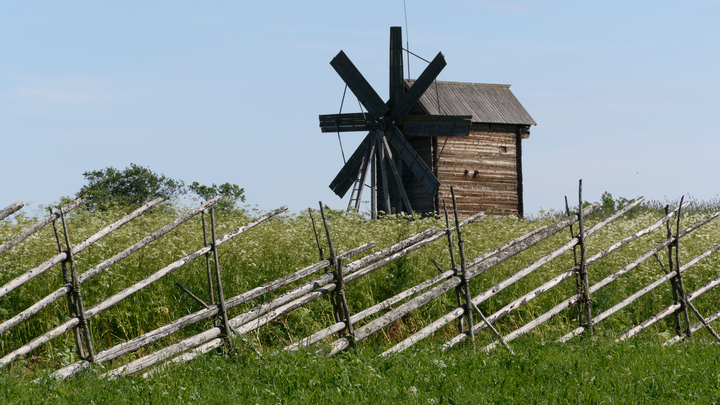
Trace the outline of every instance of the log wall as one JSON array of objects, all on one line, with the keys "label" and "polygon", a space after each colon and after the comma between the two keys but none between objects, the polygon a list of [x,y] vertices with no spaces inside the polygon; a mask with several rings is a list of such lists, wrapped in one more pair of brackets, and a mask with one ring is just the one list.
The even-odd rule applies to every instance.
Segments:
[{"label": "log wall", "polygon": [[441,184],[438,194],[438,201],[451,201],[450,186],[454,186],[460,215],[464,217],[479,212],[487,212],[493,214],[507,213],[522,216],[521,199],[521,179],[518,175],[519,171],[518,163],[521,156],[516,145],[518,138],[518,127],[513,125],[483,124],[473,124],[469,137],[450,137],[442,150],[443,139],[438,139],[434,156],[439,156],[436,174]]}]

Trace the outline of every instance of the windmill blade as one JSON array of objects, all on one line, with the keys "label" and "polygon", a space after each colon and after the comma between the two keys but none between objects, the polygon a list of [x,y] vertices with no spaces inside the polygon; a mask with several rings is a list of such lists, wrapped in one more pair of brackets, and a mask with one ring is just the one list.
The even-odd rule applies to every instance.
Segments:
[{"label": "windmill blade", "polygon": [[338,132],[369,131],[376,129],[377,124],[368,121],[366,114],[360,113],[347,113],[343,114],[335,114],[319,115],[319,117],[321,132],[330,132],[334,133]]},{"label": "windmill blade", "polygon": [[336,71],[362,104],[368,111],[374,120],[384,115],[389,109],[385,103],[370,85],[360,72],[342,50],[330,63]]},{"label": "windmill blade", "polygon": [[391,121],[397,122],[401,122],[419,100],[422,95],[437,77],[447,64],[442,53],[438,54],[418,78],[393,110],[391,117]]},{"label": "windmill blade", "polygon": [[357,179],[360,172],[367,164],[365,157],[375,137],[374,137],[372,132],[368,134],[341,169],[329,186],[335,194],[342,198]]},{"label": "windmill blade", "polygon": [[471,122],[472,116],[429,115],[408,115],[403,122],[403,134],[406,136],[426,136],[437,137],[460,136],[468,136],[470,131]]},{"label": "windmill blade", "polygon": [[422,159],[412,147],[397,127],[391,124],[385,132],[385,135],[390,144],[401,158],[404,161],[426,190],[432,195],[436,193],[440,185],[438,180]]}]

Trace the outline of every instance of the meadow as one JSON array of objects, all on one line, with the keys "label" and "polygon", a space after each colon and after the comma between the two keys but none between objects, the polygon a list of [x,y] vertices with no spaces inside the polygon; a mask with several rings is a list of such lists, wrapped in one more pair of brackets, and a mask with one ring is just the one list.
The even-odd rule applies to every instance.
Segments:
[{"label": "meadow", "polygon": [[[295,353],[278,352],[281,348],[333,323],[332,306],[325,298],[310,303],[246,336],[247,342],[235,340],[226,354],[212,353],[188,363],[169,367],[148,379],[135,376],[107,382],[97,375],[156,349],[211,327],[211,321],[192,326],[160,343],[64,382],[47,379],[52,371],[76,360],[72,335],[68,333],[0,371],[0,391],[8,403],[31,403],[39,397],[51,402],[187,403],[246,402],[270,403],[398,401],[412,403],[582,402],[597,403],[624,402],[715,402],[719,395],[718,348],[704,329],[686,341],[666,348],[662,344],[675,333],[672,316],[627,342],[614,343],[617,336],[673,302],[669,284],[656,289],[596,326],[596,334],[561,344],[554,341],[577,326],[577,312],[571,308],[512,343],[514,356],[501,347],[486,354],[469,344],[443,353],[440,345],[458,332],[453,323],[404,353],[381,358],[376,355],[453,309],[457,303],[451,292],[399,320],[349,350],[329,359],[316,355],[313,348]],[[226,297],[236,295],[320,260],[308,211],[280,215],[220,247],[219,260]],[[205,260],[197,260],[89,320],[95,351],[106,349],[201,308],[175,285],[177,281],[201,297],[207,297]],[[82,285],[86,308],[204,245],[201,225],[197,217]],[[346,286],[346,295],[352,314],[438,274],[433,259],[444,269],[452,267],[444,238]],[[364,215],[330,211],[328,218],[336,250],[343,251],[373,240],[380,249],[430,227],[445,228],[444,218],[411,219],[399,215],[372,222]],[[562,216],[551,210],[523,220],[507,216],[489,216],[463,228],[466,256],[471,258]],[[171,221],[182,207],[161,207],[133,220],[76,257],[80,273]],[[51,226],[47,227],[0,257],[0,285],[58,252]],[[587,239],[589,256],[664,216],[660,203],[645,203]],[[594,313],[601,312],[664,274],[656,261],[650,260],[592,296]],[[473,297],[571,238],[566,230],[471,280]],[[480,305],[484,313],[491,314],[513,300],[574,265],[571,250]],[[61,299],[26,322],[2,335],[0,352],[3,356],[67,318],[67,303]],[[63,284],[57,267],[0,299],[0,321],[4,321]],[[501,334],[509,333],[576,292],[571,278],[496,323]],[[594,284],[667,237],[663,227],[589,267],[590,283]],[[71,236],[76,243],[124,214],[120,209],[97,213],[79,211],[69,216]],[[716,219],[680,241],[680,263],[684,263],[720,241],[720,226]],[[716,253],[684,272],[685,289],[689,292],[717,277],[719,260]],[[249,207],[217,213],[218,235],[234,229],[262,213]],[[38,219],[22,213],[0,223],[0,240],[7,240]],[[697,221],[718,207],[715,203],[697,202],[681,216],[681,229]],[[712,291],[693,301],[702,314],[717,312],[720,292]],[[589,226],[611,212],[611,204],[605,200],[603,210],[586,219]],[[232,316],[273,297],[262,297],[230,311]],[[478,335],[477,348],[496,340],[487,330]]]}]

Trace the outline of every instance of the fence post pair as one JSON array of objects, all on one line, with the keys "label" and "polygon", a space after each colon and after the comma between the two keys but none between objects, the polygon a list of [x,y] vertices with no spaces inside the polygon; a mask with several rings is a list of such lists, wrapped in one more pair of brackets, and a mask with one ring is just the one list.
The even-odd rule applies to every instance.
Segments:
[{"label": "fence post pair", "polygon": [[[582,180],[580,178],[578,192],[578,233],[576,237],[572,224],[569,227],[570,232],[573,239],[577,237],[579,243],[573,247],[574,262],[577,273],[576,280],[576,293],[582,297],[578,302],[578,324],[585,327],[585,331],[592,335],[594,331],[592,319],[592,309],[589,288],[589,284],[586,246],[585,241],[584,218],[583,208],[582,185]],[[565,198],[566,214],[571,215],[567,197]],[[578,244],[580,248],[580,259],[578,259],[577,250]]]},{"label": "fence post pair", "polygon": [[[91,362],[95,362],[95,355],[88,323],[86,317],[82,297],[81,289],[77,274],[77,270],[69,235],[69,231],[62,207],[58,211],[60,215],[64,236],[66,248],[66,257],[61,263],[63,279],[66,284],[70,286],[69,291],[67,295],[68,309],[72,318],[78,318],[80,322],[80,327],[83,329],[84,343],[77,325],[73,329],[74,338],[78,355],[81,359],[85,359]],[[63,252],[62,245],[54,219],[52,223],[59,254]],[[68,271],[68,263],[70,267],[70,271]],[[52,209],[49,210],[52,215]]]},{"label": "fence post pair", "polygon": [[[456,287],[456,296],[459,307],[461,304],[460,296],[463,295],[465,303],[463,306],[466,319],[468,323],[468,329],[473,347],[475,344],[475,337],[473,315],[473,309],[477,312],[485,323],[494,333],[508,350],[514,354],[513,350],[509,346],[504,338],[488,320],[483,313],[472,300],[468,280],[464,244],[457,208],[457,204],[453,185],[450,188],[453,205],[456,232],[458,239],[458,248],[460,259],[460,272],[461,284]],[[453,246],[451,233],[447,232],[450,255],[453,268],[458,276],[453,250]],[[445,213],[446,225],[446,229],[449,229],[449,223],[447,209],[443,200],[443,206]],[[461,332],[464,330],[461,317],[458,323],[458,327]]]},{"label": "fence post pair", "polygon": [[[335,288],[330,295],[330,300],[333,307],[333,314],[336,322],[343,322],[345,325],[344,331],[346,336],[353,346],[355,345],[355,335],[354,328],[352,324],[351,316],[344,291],[344,285],[342,260],[338,258],[333,244],[323,204],[320,200],[319,205],[328,244],[328,248],[330,255],[329,261],[333,269],[335,284]],[[320,244],[315,222],[310,209],[309,212],[315,237],[321,260],[325,260],[323,251]]]}]

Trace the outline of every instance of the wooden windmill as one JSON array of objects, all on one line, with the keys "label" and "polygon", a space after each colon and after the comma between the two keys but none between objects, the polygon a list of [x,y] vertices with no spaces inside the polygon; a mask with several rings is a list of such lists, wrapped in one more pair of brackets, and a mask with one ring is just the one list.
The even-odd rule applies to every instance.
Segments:
[{"label": "wooden windmill", "polygon": [[470,130],[471,116],[463,115],[414,115],[410,112],[446,65],[443,55],[439,53],[429,64],[419,77],[407,88],[403,77],[402,48],[402,33],[400,27],[390,27],[390,59],[389,100],[384,102],[342,50],[330,63],[367,111],[362,113],[319,115],[321,132],[369,131],[367,135],[330,184],[330,188],[341,198],[353,187],[348,208],[359,209],[363,190],[369,177],[371,193],[371,211],[374,218],[379,210],[388,213],[406,212],[412,215],[413,209],[405,185],[410,177],[415,184],[419,183],[429,195],[436,195],[440,184],[434,173],[413,148],[405,137],[432,137],[467,136]]}]

